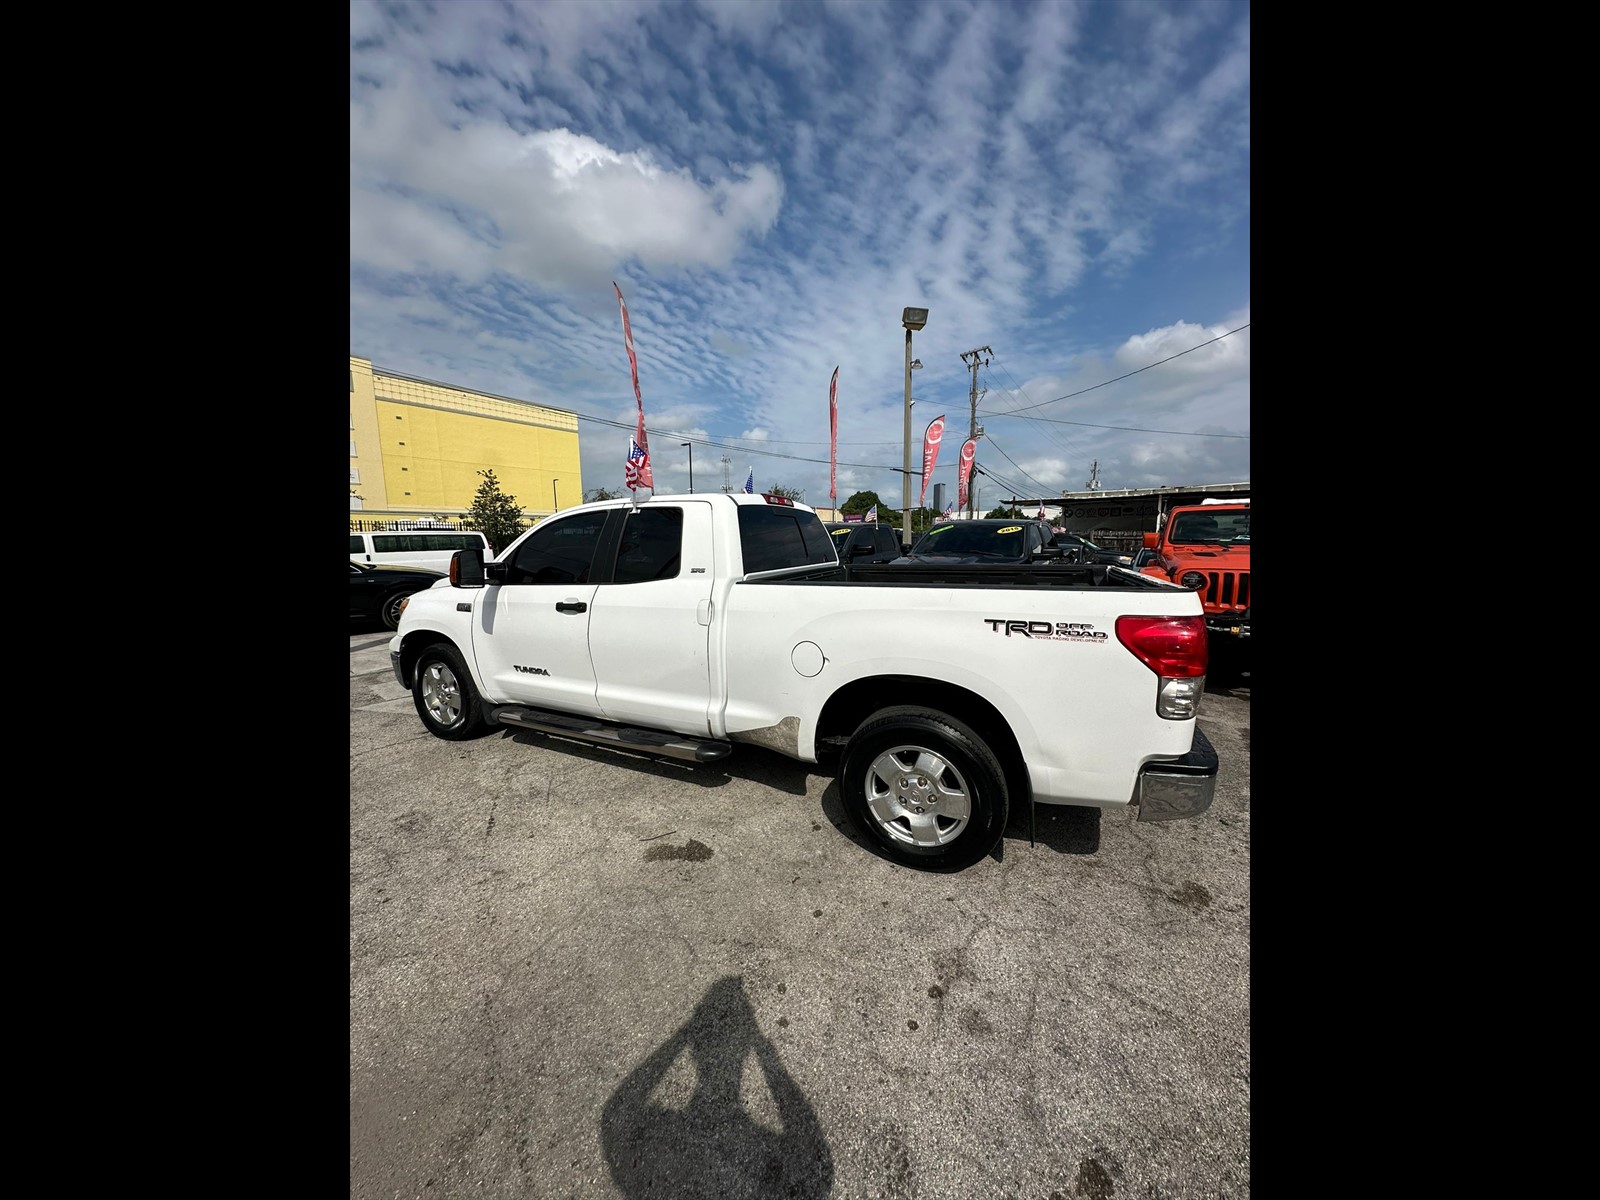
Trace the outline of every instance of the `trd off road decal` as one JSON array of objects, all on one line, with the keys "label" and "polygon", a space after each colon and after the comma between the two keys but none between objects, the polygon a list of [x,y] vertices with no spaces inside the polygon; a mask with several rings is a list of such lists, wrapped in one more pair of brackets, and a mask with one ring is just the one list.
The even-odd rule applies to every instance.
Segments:
[{"label": "trd off road decal", "polygon": [[992,631],[1008,637],[1019,636],[1035,640],[1058,640],[1089,643],[1106,643],[1109,637],[1105,632],[1095,630],[1091,623],[1033,621],[984,618],[984,622],[990,626]]}]

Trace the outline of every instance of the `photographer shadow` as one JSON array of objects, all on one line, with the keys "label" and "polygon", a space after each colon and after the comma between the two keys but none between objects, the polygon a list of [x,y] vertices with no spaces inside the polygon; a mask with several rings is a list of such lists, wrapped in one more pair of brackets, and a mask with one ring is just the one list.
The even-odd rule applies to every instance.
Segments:
[{"label": "photographer shadow", "polygon": [[[716,1197],[721,1200],[783,1196],[806,1200],[829,1196],[834,1176],[832,1156],[813,1109],[782,1065],[774,1046],[760,1031],[740,976],[727,976],[714,983],[686,1023],[625,1078],[603,1108],[601,1141],[614,1183],[631,1200],[649,1197]],[[741,1097],[746,1057],[753,1054],[771,1101],[770,1109],[756,1097]],[[675,1064],[687,1054],[695,1080],[685,1103],[686,1072]],[[752,1109],[774,1117],[777,1128],[752,1118]]]}]

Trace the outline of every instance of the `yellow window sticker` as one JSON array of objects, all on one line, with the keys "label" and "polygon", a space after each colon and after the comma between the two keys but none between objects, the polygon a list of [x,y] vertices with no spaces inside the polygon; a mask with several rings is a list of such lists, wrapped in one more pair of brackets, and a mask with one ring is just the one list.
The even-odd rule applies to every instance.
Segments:
[{"label": "yellow window sticker", "polygon": [[1005,535],[1022,531],[1022,526],[1010,526],[1001,528],[996,531],[997,535]]}]

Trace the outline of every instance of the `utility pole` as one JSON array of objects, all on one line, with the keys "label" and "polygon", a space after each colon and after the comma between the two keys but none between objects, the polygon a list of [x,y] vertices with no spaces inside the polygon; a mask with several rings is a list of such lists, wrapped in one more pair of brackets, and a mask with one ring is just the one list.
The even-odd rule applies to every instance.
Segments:
[{"label": "utility pole", "polygon": [[[970,400],[971,405],[970,412],[969,439],[976,439],[978,435],[978,428],[976,420],[976,407],[978,396],[977,378],[980,356],[983,356],[982,365],[987,366],[992,358],[992,349],[987,346],[961,353],[962,362],[968,363],[969,357],[972,377]],[[974,515],[976,490],[975,486],[969,486],[968,510],[966,515],[970,518]],[[974,458],[972,478],[975,479],[976,463]]]},{"label": "utility pole", "polygon": [[727,493],[731,492],[730,474],[731,466],[731,459],[725,454],[721,456],[721,461],[723,476],[722,492]]}]

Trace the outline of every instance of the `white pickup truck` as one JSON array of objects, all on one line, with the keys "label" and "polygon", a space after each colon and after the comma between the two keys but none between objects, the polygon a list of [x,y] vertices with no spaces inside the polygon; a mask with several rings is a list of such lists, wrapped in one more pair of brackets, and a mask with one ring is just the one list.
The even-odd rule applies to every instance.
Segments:
[{"label": "white pickup truck", "polygon": [[1193,591],[1113,566],[841,566],[829,533],[812,509],[777,496],[717,493],[596,502],[559,512],[525,533],[489,562],[475,549],[457,553],[447,579],[410,597],[390,646],[393,670],[431,734],[456,741],[505,725],[699,764],[723,759],[741,742],[837,769],[844,805],[859,828],[889,858],[919,868],[958,870],[988,854],[1003,836],[1012,805],[1058,804],[1137,809],[1141,821],[1192,816],[1211,803],[1219,760],[1195,721],[1208,659],[1201,603]]}]

